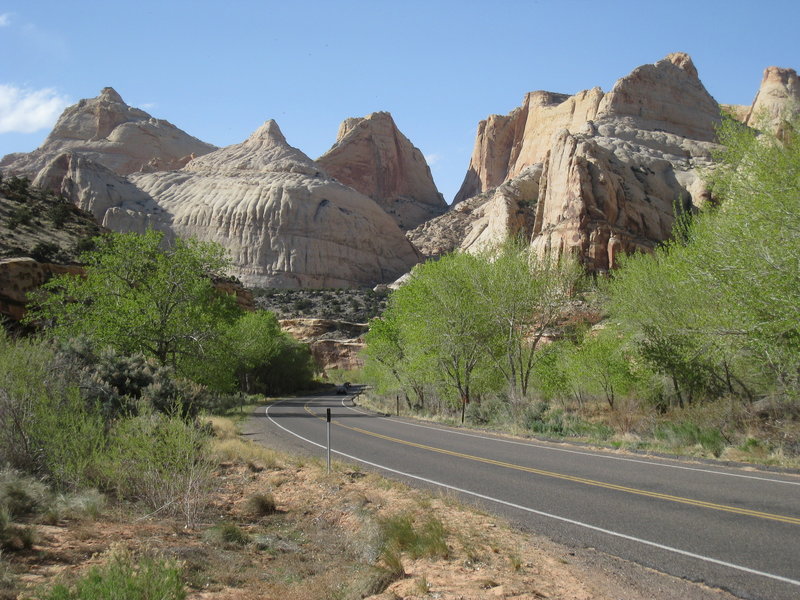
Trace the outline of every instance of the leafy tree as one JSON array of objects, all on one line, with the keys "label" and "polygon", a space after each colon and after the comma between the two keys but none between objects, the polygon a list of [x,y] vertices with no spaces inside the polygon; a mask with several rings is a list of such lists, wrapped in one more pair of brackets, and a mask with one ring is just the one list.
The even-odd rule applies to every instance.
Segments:
[{"label": "leafy tree", "polygon": [[571,262],[535,258],[525,243],[512,241],[492,251],[479,255],[455,253],[417,267],[408,282],[390,296],[388,308],[381,319],[374,322],[367,338],[367,369],[377,380],[384,391],[395,385],[414,394],[418,404],[422,404],[426,387],[438,386],[455,393],[464,417],[466,405],[486,392],[500,388],[504,379],[513,399],[519,400],[528,393],[540,343],[546,331],[560,318],[564,305],[579,277],[579,268]]},{"label": "leafy tree", "polygon": [[155,358],[161,365],[169,365],[182,372],[208,355],[225,330],[241,314],[234,299],[215,290],[210,277],[222,274],[228,265],[221,247],[192,240],[166,240],[161,232],[149,231],[145,234],[111,234],[97,240],[97,248],[84,253],[85,275],[63,275],[54,278],[43,286],[43,293],[27,320],[47,324],[56,336],[64,339],[84,335],[100,346],[109,346],[126,355],[141,354]]},{"label": "leafy tree", "polygon": [[475,286],[480,311],[486,315],[491,327],[487,356],[492,357],[496,368],[503,374],[513,398],[524,398],[528,393],[540,344],[546,332],[551,329],[563,315],[565,305],[582,275],[579,265],[569,258],[539,257],[532,254],[526,242],[520,239],[513,239],[484,255],[474,272]]},{"label": "leafy tree", "polygon": [[487,365],[485,354],[490,334],[490,323],[479,310],[474,275],[483,259],[468,254],[456,253],[416,267],[409,281],[390,296],[388,308],[384,315],[388,322],[384,327],[379,326],[371,338],[374,343],[380,343],[385,350],[384,363],[392,360],[391,353],[400,353],[403,360],[395,365],[411,372],[424,365],[423,373],[431,373],[433,383],[441,384],[445,392],[454,393],[461,406],[462,422],[464,417],[466,406],[481,389],[484,382],[481,376]]}]

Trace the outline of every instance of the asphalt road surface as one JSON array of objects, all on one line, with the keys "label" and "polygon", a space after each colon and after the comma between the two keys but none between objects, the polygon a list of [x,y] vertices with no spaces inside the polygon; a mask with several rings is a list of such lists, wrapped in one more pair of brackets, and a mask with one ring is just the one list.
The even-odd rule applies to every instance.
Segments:
[{"label": "asphalt road surface", "polygon": [[333,459],[358,462],[420,487],[448,489],[490,511],[506,516],[518,526],[572,546],[591,547],[673,575],[721,588],[741,597],[765,600],[800,599],[800,477],[788,474],[595,451],[572,445],[511,439],[371,413],[353,405],[351,396],[330,395],[288,399],[257,410],[248,424],[249,435],[290,449],[303,449],[325,456],[327,408],[331,409],[331,443]]}]

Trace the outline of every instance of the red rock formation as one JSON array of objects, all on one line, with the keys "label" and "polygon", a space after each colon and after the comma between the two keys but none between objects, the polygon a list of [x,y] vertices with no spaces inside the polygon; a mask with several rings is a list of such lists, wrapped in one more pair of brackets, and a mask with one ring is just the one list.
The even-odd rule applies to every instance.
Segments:
[{"label": "red rock formation", "polygon": [[401,229],[409,229],[446,211],[448,206],[437,189],[424,156],[397,128],[389,112],[377,112],[362,118],[350,118],[341,123],[335,145],[316,161],[331,176],[371,198],[396,220]]}]

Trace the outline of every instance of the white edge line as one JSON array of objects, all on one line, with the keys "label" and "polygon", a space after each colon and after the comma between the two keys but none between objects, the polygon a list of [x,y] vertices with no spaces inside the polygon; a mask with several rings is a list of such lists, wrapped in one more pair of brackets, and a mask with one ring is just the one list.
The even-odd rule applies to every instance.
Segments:
[{"label": "white edge line", "polygon": [[580,455],[603,459],[630,462],[660,467],[714,474],[716,475],[749,479],[766,482],[800,486],[800,481],[789,481],[736,473],[712,470],[631,458],[615,456],[610,456],[606,454],[574,450],[527,442],[516,441],[493,436],[485,436],[477,434],[457,431],[447,427],[436,427],[378,416],[363,410],[345,405],[343,398],[342,406],[352,411],[373,416],[412,427],[415,427],[480,439],[553,451]]},{"label": "white edge line", "polygon": [[[397,470],[375,463],[332,449],[333,453],[394,474],[413,479],[439,487],[527,512],[627,540],[695,559],[755,575],[764,577],[800,587],[800,581],[735,564],[635,537],[571,519],[527,507],[422,477]],[[288,433],[312,445],[325,449],[324,445],[308,439],[290,430],[276,422],[269,414],[270,408],[279,404],[284,401],[279,401],[266,407],[265,415],[273,424]]]}]

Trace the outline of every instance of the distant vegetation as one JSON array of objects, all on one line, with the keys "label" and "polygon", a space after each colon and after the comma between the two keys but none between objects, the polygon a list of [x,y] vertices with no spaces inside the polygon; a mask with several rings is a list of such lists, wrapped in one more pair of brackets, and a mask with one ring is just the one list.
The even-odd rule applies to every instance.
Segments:
[{"label": "distant vegetation", "polygon": [[90,214],[84,212],[63,197],[32,186],[27,178],[14,176],[4,177],[0,172],[0,258],[6,258],[27,256],[42,262],[70,263],[76,261],[80,253],[91,246],[91,239],[99,234],[101,229]]},{"label": "distant vegetation", "polygon": [[280,319],[291,318],[315,318],[328,319],[358,323],[365,323],[382,313],[386,306],[387,293],[374,291],[370,289],[311,289],[293,290],[273,288],[257,288],[253,290],[257,307],[274,312]]},{"label": "distant vegetation", "polygon": [[[582,292],[573,274],[507,245],[492,256],[452,255],[417,268],[409,284],[392,294],[382,319],[374,321],[368,339],[366,372],[392,409],[395,395],[402,395],[407,410],[455,417],[460,412],[470,422],[550,435],[574,435],[637,446],[690,447],[705,454],[773,460],[800,455],[800,141],[798,120],[783,130],[779,140],[727,119],[719,133],[724,149],[717,154],[717,166],[708,173],[715,201],[698,215],[679,218],[674,238],[651,254],[631,256],[609,278]],[[557,328],[557,315],[569,315],[574,298],[594,298],[606,319],[597,327]],[[546,345],[540,342],[544,330],[562,339]],[[511,277],[504,274],[509,260],[517,264]]]}]

